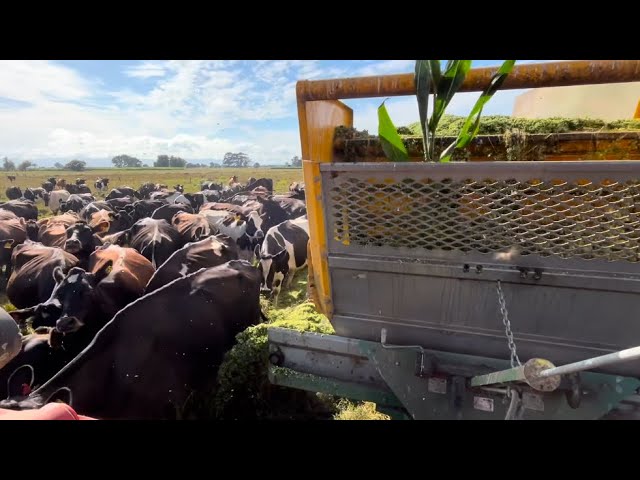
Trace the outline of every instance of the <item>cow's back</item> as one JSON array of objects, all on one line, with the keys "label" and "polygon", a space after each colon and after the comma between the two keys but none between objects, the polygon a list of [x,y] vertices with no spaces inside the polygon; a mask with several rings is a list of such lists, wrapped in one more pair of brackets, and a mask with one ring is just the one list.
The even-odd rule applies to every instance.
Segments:
[{"label": "cow's back", "polygon": [[239,253],[237,243],[225,235],[216,235],[197,242],[189,243],[172,254],[157,270],[153,275],[146,287],[146,293],[154,291],[176,279],[189,275],[203,268],[211,268],[225,263],[229,261],[238,259]]},{"label": "cow's back", "polygon": [[233,344],[237,334],[260,321],[259,288],[259,272],[247,262],[234,261],[217,267],[202,270],[164,286],[125,307],[97,334],[92,343],[49,382],[32,395],[32,399],[45,399],[63,387],[69,388],[73,394],[74,407],[88,415],[99,418],[162,418],[169,411],[181,408],[192,391],[202,387],[215,376],[225,354]]},{"label": "cow's back", "polygon": [[55,285],[55,281],[53,277],[53,269],[59,265],[65,272],[79,263],[78,259],[73,255],[59,248],[53,247],[48,247],[36,242],[26,242],[14,249],[12,256],[12,262],[14,269],[7,283],[7,295],[13,305],[20,309],[30,307],[46,301],[51,294]]}]

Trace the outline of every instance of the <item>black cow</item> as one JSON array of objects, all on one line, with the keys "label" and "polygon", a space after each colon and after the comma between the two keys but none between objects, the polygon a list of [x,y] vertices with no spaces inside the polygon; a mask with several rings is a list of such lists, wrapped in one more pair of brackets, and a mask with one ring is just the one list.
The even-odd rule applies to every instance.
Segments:
[{"label": "black cow", "polygon": [[247,191],[251,191],[259,187],[263,187],[269,192],[273,192],[273,179],[261,178],[259,179],[254,181],[247,185],[246,189]]},{"label": "black cow", "polygon": [[[205,197],[200,193],[183,193],[185,194],[180,194],[170,203],[176,203],[189,204],[193,208],[196,213],[205,202]],[[167,201],[171,201],[170,197]]]},{"label": "black cow", "polygon": [[44,182],[41,185],[44,190],[49,193],[54,190],[55,184],[55,183],[48,181]]},{"label": "black cow", "polygon": [[180,184],[178,184],[173,187],[175,190],[181,193],[184,193],[184,186]]},{"label": "black cow", "polygon": [[289,215],[282,207],[279,203],[269,198],[265,198],[258,196],[255,200],[262,205],[258,211],[261,223],[258,227],[266,236],[266,232],[271,228],[285,221],[290,219]]},{"label": "black cow", "polygon": [[22,197],[22,190],[17,186],[11,186],[6,189],[6,195],[9,200],[16,200]]},{"label": "black cow", "polygon": [[183,247],[175,252],[158,268],[149,281],[145,289],[146,293],[152,292],[178,278],[184,277],[203,268],[208,268],[220,265],[229,261],[238,259],[238,248],[235,242],[227,236],[217,235],[196,242],[188,243]]},{"label": "black cow", "polygon": [[91,191],[88,186],[87,186],[83,184],[80,185],[70,184],[65,188],[72,194],[91,194]]},{"label": "black cow", "polygon": [[67,200],[60,203],[59,211],[63,213],[68,211],[72,211],[78,213],[86,206],[90,203],[90,201],[76,194],[71,194]]},{"label": "black cow", "polygon": [[125,211],[114,212],[105,209],[94,212],[88,222],[94,233],[102,237],[126,230],[130,228],[135,223],[129,213]]},{"label": "black cow", "polygon": [[107,203],[115,210],[126,209],[127,205],[129,205],[135,202],[135,198],[128,196],[121,197],[109,199],[108,198]]},{"label": "black cow", "polygon": [[174,195],[170,192],[164,191],[154,191],[150,193],[148,198],[151,200],[165,200],[171,196],[172,195]]},{"label": "black cow", "polygon": [[156,186],[155,184],[150,182],[145,182],[147,183],[142,184],[138,190],[139,196],[142,199],[148,199],[150,194],[155,191],[156,191]]},{"label": "black cow", "polygon": [[156,209],[160,208],[161,206],[165,205],[165,202],[158,200],[140,200],[132,204],[125,206],[125,210],[131,215],[133,220],[136,221],[141,219],[150,217]]},{"label": "black cow", "polygon": [[137,222],[128,230],[124,236],[119,239],[121,245],[127,245],[137,250],[151,262],[154,268],[158,268],[163,263],[167,260],[172,253],[183,245],[179,234],[173,226],[164,220],[145,218]]},{"label": "black cow", "polygon": [[130,187],[118,187],[120,188],[110,190],[112,191],[105,197],[106,201],[113,199],[128,197],[134,198],[138,198],[139,193]]},{"label": "black cow", "polygon": [[234,345],[236,336],[250,326],[258,323],[262,318],[259,301],[259,272],[247,262],[235,260],[219,266],[201,270],[172,282],[130,304],[119,312],[98,333],[90,345],[48,382],[30,394],[27,399],[11,399],[0,402],[0,407],[17,410],[39,408],[50,399],[63,393],[74,409],[95,418],[108,419],[149,419],[174,418],[192,392],[200,390],[211,378],[215,378],[226,353]]},{"label": "black cow", "polygon": [[154,271],[149,261],[133,249],[111,245],[100,247],[91,254],[88,271],[77,267],[70,269],[66,274],[59,268],[54,269],[53,275],[57,283],[50,298],[45,302],[34,307],[11,312],[11,316],[20,323],[28,318],[32,318],[32,327],[55,327],[51,338],[54,346],[63,346],[68,353],[76,355],[88,345],[98,331],[121,309],[141,296]]},{"label": "black cow", "polygon": [[10,175],[8,175],[7,178],[8,178],[10,182],[12,182],[16,180],[16,176]]},{"label": "black cow", "polygon": [[206,181],[201,183],[201,190],[207,190],[222,191],[223,189],[223,185],[212,181]]},{"label": "black cow", "polygon": [[44,200],[46,192],[47,191],[43,188],[27,188],[24,192],[24,198],[31,201],[35,202],[38,197]]},{"label": "black cow", "polygon": [[92,219],[92,214],[97,212],[101,210],[114,211],[114,208],[110,204],[105,201],[95,201],[90,203],[86,206],[80,211],[80,217],[88,222]]},{"label": "black cow", "polygon": [[181,204],[167,204],[160,207],[153,212],[151,216],[152,219],[161,219],[165,220],[170,224],[175,214],[182,212],[190,213],[194,213],[194,210],[189,205]]},{"label": "black cow", "polygon": [[79,261],[78,267],[86,268],[89,260],[89,255],[99,246],[103,244],[100,237],[96,235],[88,224],[82,221],[80,221],[66,229],[66,233],[67,239],[64,245],[64,250],[69,253],[73,254]]},{"label": "black cow", "polygon": [[85,185],[86,181],[85,179],[78,178],[75,180],[75,184],[79,186],[80,185]]},{"label": "black cow", "polygon": [[293,219],[298,218],[307,214],[306,206],[304,201],[295,198],[283,196],[275,195],[271,198],[278,203],[288,215],[289,219]]},{"label": "black cow", "polygon": [[217,202],[220,200],[221,196],[220,192],[215,190],[208,190],[208,189],[200,192],[196,192],[196,194],[202,194],[206,202]]},{"label": "black cow", "polygon": [[0,203],[0,209],[7,210],[13,212],[16,216],[24,218],[27,220],[32,219],[37,221],[38,215],[38,210],[34,202],[26,200],[11,200],[7,202]]},{"label": "black cow", "polygon": [[284,284],[287,289],[290,285],[295,271],[305,266],[307,262],[307,249],[309,237],[308,232],[308,221],[304,218],[297,221],[286,221],[270,229],[267,233],[261,247],[256,247],[255,254],[260,263],[259,267],[262,277],[261,291],[274,299],[276,306],[279,292]]},{"label": "black cow", "polygon": [[8,298],[15,307],[21,309],[33,306],[46,301],[50,296],[55,285],[53,274],[54,268],[60,266],[65,272],[79,263],[78,259],[73,255],[59,248],[45,246],[40,243],[27,240],[22,244],[14,248],[12,257],[13,271],[8,281],[6,290]]}]

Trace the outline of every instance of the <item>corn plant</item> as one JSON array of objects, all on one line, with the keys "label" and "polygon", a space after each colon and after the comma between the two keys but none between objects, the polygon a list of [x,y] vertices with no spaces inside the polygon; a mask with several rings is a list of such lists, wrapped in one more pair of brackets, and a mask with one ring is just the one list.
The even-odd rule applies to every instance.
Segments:
[{"label": "corn plant", "polygon": [[[424,161],[436,161],[435,148],[436,131],[440,120],[455,94],[459,91],[471,67],[471,60],[448,60],[442,73],[440,60],[417,60],[415,67],[415,82],[424,150]],[[438,160],[442,162],[449,162],[455,150],[467,147],[478,133],[482,111],[486,104],[501,86],[515,64],[516,60],[506,60],[493,76],[490,82],[476,102],[455,140],[440,153]],[[379,135],[383,150],[388,159],[395,162],[409,161],[408,153],[389,115],[383,102],[378,109]],[[429,101],[433,93],[433,111],[429,117]]]}]

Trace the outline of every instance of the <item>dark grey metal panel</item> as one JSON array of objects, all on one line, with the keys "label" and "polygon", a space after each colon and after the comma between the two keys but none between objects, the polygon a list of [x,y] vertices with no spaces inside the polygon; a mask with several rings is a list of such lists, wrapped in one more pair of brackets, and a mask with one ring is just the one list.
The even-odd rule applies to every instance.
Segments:
[{"label": "dark grey metal panel", "polygon": [[[379,342],[381,328],[388,328],[388,342],[419,344],[427,348],[499,358],[509,357],[496,291],[497,281],[501,279],[519,355],[524,360],[534,357],[544,357],[559,365],[640,344],[640,161],[622,162],[512,162],[449,164],[322,164],[323,198],[328,228],[327,234],[334,314],[332,322],[338,334]],[[613,369],[615,373],[640,375],[640,366],[622,365]],[[521,278],[522,267],[531,270],[526,278]],[[534,278],[534,269],[542,276]]]}]

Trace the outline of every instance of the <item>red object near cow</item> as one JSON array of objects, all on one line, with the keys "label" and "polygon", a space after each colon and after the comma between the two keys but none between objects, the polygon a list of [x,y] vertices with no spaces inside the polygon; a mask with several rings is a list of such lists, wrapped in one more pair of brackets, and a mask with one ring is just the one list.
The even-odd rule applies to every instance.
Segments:
[{"label": "red object near cow", "polygon": [[57,402],[46,404],[41,409],[17,411],[4,409],[0,409],[0,420],[97,420],[93,418],[77,414],[73,408],[66,404]]}]

